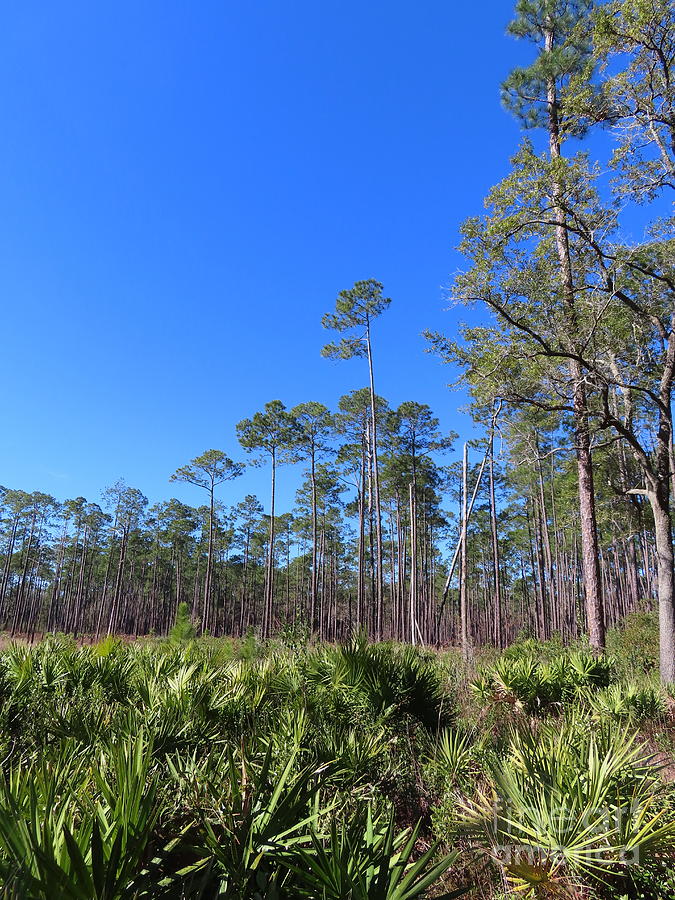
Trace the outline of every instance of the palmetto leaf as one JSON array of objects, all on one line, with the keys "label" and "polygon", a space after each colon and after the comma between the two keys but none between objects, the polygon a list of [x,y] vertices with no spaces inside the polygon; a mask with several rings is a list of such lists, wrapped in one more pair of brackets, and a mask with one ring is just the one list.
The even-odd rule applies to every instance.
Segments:
[{"label": "palmetto leaf", "polygon": [[[419,823],[414,829],[396,832],[393,814],[384,819],[374,818],[369,807],[341,826],[333,822],[329,833],[324,839],[312,832],[310,845],[297,847],[286,856],[285,864],[296,874],[303,897],[321,897],[325,900],[410,900],[423,896],[427,889],[440,878],[456,859],[456,854],[447,855],[434,863],[439,848],[435,843],[417,859],[413,859],[419,832]],[[447,899],[460,896],[464,891],[460,890],[444,895]]]},{"label": "palmetto leaf", "polygon": [[33,900],[61,897],[71,900],[112,900],[135,896],[140,887],[135,882],[156,816],[155,785],[148,773],[152,750],[141,733],[137,738],[111,747],[101,757],[100,768],[94,771],[86,767],[82,758],[64,756],[56,766],[48,763],[12,771],[0,790],[0,851],[11,861],[12,877],[18,889]]},{"label": "palmetto leaf", "polygon": [[635,734],[609,729],[591,731],[585,723],[573,717],[564,723],[539,728],[536,732],[522,728],[512,735],[510,757],[489,764],[493,794],[482,794],[462,805],[461,824],[479,844],[504,866],[507,875],[517,881],[521,892],[542,882],[565,884],[574,873],[600,877],[641,853],[666,848],[675,838],[675,822],[663,823],[661,814],[654,808],[659,785]]}]

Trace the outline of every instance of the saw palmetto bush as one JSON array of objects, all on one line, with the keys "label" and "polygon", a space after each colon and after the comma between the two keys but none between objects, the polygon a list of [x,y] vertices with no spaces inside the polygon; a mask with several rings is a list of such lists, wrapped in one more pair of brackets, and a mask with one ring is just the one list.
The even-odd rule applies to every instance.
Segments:
[{"label": "saw palmetto bush", "polygon": [[629,721],[638,724],[649,721],[658,721],[666,715],[667,709],[666,701],[660,688],[654,685],[628,681],[629,682],[613,684],[603,690],[596,693],[590,700],[590,705],[598,717],[605,717],[620,721]]},{"label": "saw palmetto bush", "polygon": [[0,897],[14,900],[143,898],[153,900],[360,898],[383,900],[451,896],[474,877],[485,880],[470,854],[454,852],[456,841],[498,860],[514,887],[546,894],[628,872],[636,885],[658,866],[673,840],[670,807],[663,783],[634,734],[638,725],[665,744],[670,723],[663,696],[645,680],[616,680],[611,662],[551,645],[492,658],[469,691],[470,670],[452,654],[388,644],[372,645],[361,635],[341,646],[201,640],[124,642],[113,639],[80,648],[70,639],[50,638],[33,647],[13,646],[0,653]]},{"label": "saw palmetto bush", "polygon": [[[298,873],[309,857],[330,854],[332,871],[366,872],[358,896],[395,897],[421,896],[440,874],[441,847],[419,847],[420,827],[413,818],[384,828],[397,804],[398,783],[413,771],[417,742],[433,739],[434,728],[453,707],[442,666],[429,654],[392,646],[373,647],[361,638],[346,646],[289,651],[280,647],[249,653],[211,641],[153,641],[129,645],[115,639],[80,648],[68,639],[51,638],[34,647],[13,646],[0,655],[0,896],[20,900],[107,898],[308,897],[311,889]],[[353,847],[353,859],[334,853],[338,841]],[[364,826],[357,841],[356,819]]]},{"label": "saw palmetto bush", "polygon": [[[369,807],[352,817],[347,826],[340,828],[334,822],[326,836],[319,835],[313,829],[309,844],[300,845],[295,853],[288,856],[287,864],[296,877],[297,897],[330,900],[410,900],[424,896],[428,890],[456,861],[456,854],[447,854],[438,858],[439,845],[435,842],[419,855],[414,854],[419,834],[419,823],[411,830],[398,831],[392,814],[374,818]],[[450,900],[465,893],[463,888],[435,895],[441,900]]]},{"label": "saw palmetto bush", "polygon": [[143,896],[149,872],[144,867],[151,836],[159,810],[157,799],[156,777],[150,774],[151,748],[141,733],[135,740],[111,745],[91,759],[70,744],[64,744],[55,761],[43,760],[11,767],[0,788],[0,857],[3,873],[4,896],[37,900],[60,897],[70,900],[113,900]]},{"label": "saw palmetto bush", "polygon": [[195,816],[192,838],[196,858],[188,870],[193,878],[198,875],[204,890],[216,892],[219,897],[277,898],[291,876],[290,870],[281,864],[281,859],[303,841],[309,839],[309,826],[320,816],[318,786],[321,770],[310,767],[300,768],[296,765],[299,749],[295,746],[280,762],[271,742],[261,757],[250,751],[235,752],[228,750],[199,759],[175,757],[168,763],[188,810]]},{"label": "saw palmetto bush", "polygon": [[483,763],[483,752],[487,743],[488,734],[471,731],[446,728],[437,733],[430,744],[426,759],[429,778],[437,783],[443,792],[460,786],[467,788],[477,776]]},{"label": "saw palmetto bush", "polygon": [[505,654],[492,665],[488,667],[472,682],[471,689],[476,699],[482,703],[500,703],[510,705],[529,714],[547,712],[593,694],[611,683],[613,675],[613,660],[583,651],[559,655],[548,661],[542,661],[527,653],[512,655]]},{"label": "saw palmetto bush", "polygon": [[565,720],[547,724],[523,725],[514,731],[506,755],[488,762],[488,786],[463,803],[457,822],[478,848],[501,866],[514,889],[531,897],[571,896],[582,879],[591,883],[674,850],[675,842],[675,819],[664,802],[664,789],[648,753],[633,732],[592,723],[577,712]]},{"label": "saw palmetto bush", "polygon": [[455,714],[454,698],[448,689],[448,673],[433,656],[412,648],[389,644],[369,644],[363,635],[358,635],[344,646],[325,648],[310,658],[308,671],[309,683],[316,689],[318,702],[333,704],[338,715],[343,712],[349,715],[384,716],[391,715],[404,716],[428,729],[435,729],[451,722]]}]

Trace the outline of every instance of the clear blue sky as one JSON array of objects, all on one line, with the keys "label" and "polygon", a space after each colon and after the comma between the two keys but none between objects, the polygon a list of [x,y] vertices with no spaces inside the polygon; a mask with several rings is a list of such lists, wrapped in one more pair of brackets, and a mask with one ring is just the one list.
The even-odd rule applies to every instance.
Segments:
[{"label": "clear blue sky", "polygon": [[[424,351],[423,328],[454,330],[453,314],[445,312],[444,289],[461,260],[453,253],[459,222],[481,210],[482,196],[504,174],[519,138],[517,125],[499,105],[499,82],[528,51],[504,35],[512,4],[494,0],[476,3],[276,0],[175,2],[25,2],[4,8],[0,58],[2,136],[0,143],[0,285],[2,305],[0,484],[99,501],[102,488],[121,477],[155,501],[176,494],[191,502],[201,499],[188,488],[167,483],[172,470],[212,446],[242,459],[234,424],[277,397],[290,406],[310,398],[334,407],[340,395],[365,384],[364,363],[324,361],[319,350],[328,337],[319,324],[339,290],[362,278],[377,277],[394,303],[375,331],[378,392],[395,404],[410,398],[429,403],[447,429],[467,430],[457,396],[447,390],[448,371]],[[253,491],[267,501],[267,471],[252,471],[221,495],[226,502]],[[296,486],[282,477],[280,512]]]}]

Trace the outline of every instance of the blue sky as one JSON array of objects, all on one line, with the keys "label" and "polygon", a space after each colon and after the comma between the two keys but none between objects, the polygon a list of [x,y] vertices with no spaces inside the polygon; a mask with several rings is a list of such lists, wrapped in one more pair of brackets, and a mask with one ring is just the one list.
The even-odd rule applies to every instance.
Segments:
[{"label": "blue sky", "polygon": [[[379,278],[394,301],[374,333],[377,388],[393,405],[410,398],[429,403],[445,428],[466,431],[468,418],[456,410],[462,399],[447,390],[448,371],[424,351],[423,329],[454,330],[456,314],[445,312],[444,288],[461,262],[453,251],[460,221],[480,211],[484,194],[508,169],[508,157],[519,141],[518,126],[499,105],[499,81],[529,53],[505,35],[510,3],[381,2],[278,0],[171,2],[27,2],[5,8],[0,63],[3,138],[0,144],[0,285],[2,305],[0,484],[99,501],[101,489],[121,477],[155,501],[175,494],[191,502],[200,499],[190,488],[167,483],[172,470],[211,446],[242,459],[234,424],[277,397],[290,406],[310,398],[334,407],[339,396],[366,383],[363,361],[330,362],[319,355],[328,336],[319,323],[339,290],[362,278]],[[226,503],[252,491],[267,500],[267,471],[253,470],[222,492]],[[281,510],[292,495],[297,479],[281,477]]]}]

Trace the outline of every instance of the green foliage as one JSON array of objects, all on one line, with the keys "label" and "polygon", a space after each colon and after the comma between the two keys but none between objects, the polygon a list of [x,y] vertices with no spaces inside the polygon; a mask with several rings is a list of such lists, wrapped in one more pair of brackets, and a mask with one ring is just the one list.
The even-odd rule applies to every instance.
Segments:
[{"label": "green foliage", "polygon": [[[415,859],[415,847],[419,834],[419,824],[410,832],[397,833],[393,814],[385,819],[374,819],[369,808],[356,814],[346,828],[340,830],[334,823],[326,840],[313,835],[311,849],[299,848],[296,860],[289,864],[298,876],[301,897],[312,898],[321,897],[325,900],[409,900],[426,895],[426,891],[456,861],[456,854],[447,855],[434,863],[434,858],[439,846],[435,843]],[[448,900],[465,894],[463,889],[441,895]]]},{"label": "green foliage", "polygon": [[613,900],[675,900],[675,871],[672,866],[672,859],[665,855],[662,859],[655,859],[643,866],[631,868],[620,877],[612,879],[605,889],[599,892],[599,896]]},{"label": "green foliage", "polygon": [[576,651],[568,654],[556,656],[551,662],[540,662],[534,656],[523,654],[505,654],[491,667],[486,670],[471,685],[474,695],[484,703],[491,701],[513,705],[517,709],[532,713],[540,712],[584,696],[608,685],[612,676],[613,662],[610,658],[593,656],[590,652]]},{"label": "green foliage", "polygon": [[12,768],[0,786],[0,851],[6,887],[17,897],[44,898],[64,897],[70,900],[112,900],[140,896],[147,873],[142,866],[158,810],[156,797],[157,780],[149,774],[152,751],[141,732],[137,737],[106,748],[90,768],[81,754],[73,755],[64,752],[53,766],[44,761]]},{"label": "green foliage", "polygon": [[416,720],[430,730],[452,721],[455,705],[445,689],[447,678],[436,662],[429,656],[424,656],[412,648],[386,644],[368,644],[364,635],[355,638],[348,644],[335,649],[325,649],[310,660],[310,676],[323,694],[327,694],[334,700],[349,698],[356,706],[363,704],[379,715],[404,714]]},{"label": "green foliage", "polygon": [[224,482],[240,476],[244,469],[244,465],[232,461],[223,451],[210,449],[192,460],[188,465],[180,467],[171,477],[170,481],[177,481],[186,482],[212,492],[215,486]]},{"label": "green foliage", "polygon": [[[310,767],[296,770],[299,747],[293,748],[281,765],[275,765],[273,744],[269,744],[263,759],[257,760],[245,753],[236,755],[230,750],[220,757],[211,755],[198,762],[192,757],[170,761],[170,768],[179,785],[187,789],[192,808],[198,810],[205,856],[195,865],[194,872],[204,867],[206,883],[215,882],[219,896],[231,898],[263,898],[280,896],[287,874],[280,863],[296,845],[309,839],[309,825],[319,817],[321,810],[314,802],[317,771]],[[203,793],[212,800],[208,807],[203,806]],[[197,792],[189,794],[192,784],[200,786]]]},{"label": "green foliage", "polygon": [[618,721],[625,720],[640,724],[651,720],[656,721],[664,716],[666,712],[666,704],[662,691],[656,686],[631,683],[618,683],[610,686],[599,692],[589,700],[591,707],[600,717],[607,717]]},{"label": "green foliage", "polygon": [[649,765],[648,754],[631,733],[613,728],[590,728],[588,722],[573,715],[564,722],[534,728],[522,727],[512,734],[507,756],[489,763],[489,790],[464,803],[459,825],[502,866],[512,887],[527,897],[563,896],[581,876],[592,881],[625,868],[628,863],[670,850],[675,839],[675,818],[667,815],[660,800],[663,792],[654,769]]},{"label": "green foliage", "polygon": [[[508,31],[515,37],[528,39],[541,49],[541,53],[530,66],[515,68],[502,86],[502,98],[506,107],[513,112],[526,128],[547,127],[549,113],[547,102],[549,85],[552,81],[564,97],[564,88],[573,77],[583,74],[588,78],[588,66],[591,56],[591,47],[588,30],[580,27],[592,8],[592,0],[516,0],[516,18],[509,24]],[[580,129],[577,115],[562,118],[563,131],[578,134]]]},{"label": "green foliage", "polygon": [[456,788],[470,790],[472,780],[479,777],[481,766],[481,757],[487,741],[487,733],[481,733],[445,728],[436,735],[431,745],[426,770],[428,776],[434,783],[441,794]]},{"label": "green foliage", "polygon": [[252,418],[243,420],[237,424],[237,438],[247,452],[252,453],[254,464],[260,465],[264,457],[268,455],[275,459],[292,452],[300,436],[299,425],[280,400],[274,400],[265,404],[264,411],[256,412]]},{"label": "green foliage", "polygon": [[[671,187],[675,161],[675,148],[671,140],[675,123],[675,90],[671,73],[675,64],[675,11],[670,0],[612,0],[597,7],[593,19],[593,50],[601,69],[602,106],[598,117],[598,104],[592,104],[589,117],[620,124],[616,131],[617,142],[612,161],[620,176],[616,183],[616,190],[621,196],[633,198],[641,202],[653,200],[663,188]],[[581,111],[588,115],[587,103],[581,103]]]},{"label": "green foliage", "polygon": [[336,300],[335,313],[325,314],[322,320],[324,328],[335,330],[341,333],[347,332],[347,336],[336,344],[330,343],[323,348],[322,355],[331,358],[347,358],[367,356],[370,351],[370,327],[372,320],[386,310],[392,300],[383,296],[383,285],[373,279],[355,282],[353,288],[341,291]]},{"label": "green foliage", "polygon": [[185,602],[180,602],[177,608],[175,622],[169,633],[169,638],[172,643],[182,643],[196,638],[196,630],[192,622],[188,604]]},{"label": "green foliage", "polygon": [[[329,859],[335,878],[356,878],[367,897],[419,897],[453,860],[435,844],[429,854],[415,851],[422,827],[412,816],[410,832],[385,823],[380,811],[404,792],[418,790],[409,773],[432,731],[454,706],[447,695],[445,671],[432,655],[393,645],[371,646],[362,637],[345,646],[295,649],[282,643],[258,644],[252,634],[239,646],[196,638],[182,625],[190,619],[179,614],[173,640],[132,644],[115,641],[79,648],[72,642],[55,636],[32,648],[16,645],[0,654],[0,731],[6,768],[0,779],[0,873],[7,898],[137,898],[226,896],[236,898],[309,897],[313,889],[303,874],[308,859]],[[346,860],[335,848],[348,846],[361,855]],[[372,824],[357,834],[362,812]]]},{"label": "green foliage", "polygon": [[[639,853],[640,865],[655,863],[674,836],[672,801],[633,728],[638,725],[668,733],[662,694],[645,682],[610,681],[611,662],[552,643],[538,648],[531,641],[497,659],[482,675],[491,701],[478,714],[455,656],[392,644],[369,644],[363,634],[341,646],[285,646],[283,642],[258,643],[252,636],[242,644],[206,639],[80,646],[55,636],[32,648],[16,645],[0,653],[0,734],[5,762],[0,781],[0,878],[7,898],[197,898],[400,898],[449,895],[478,876],[470,856],[458,857],[452,849],[458,831],[468,831],[475,847],[488,850],[513,881],[528,890],[536,873],[551,890],[576,879],[595,886],[599,874],[611,875],[621,890],[643,870],[624,866],[620,854]],[[546,711],[553,717],[527,719],[527,713]],[[500,812],[494,823],[487,813],[496,801]],[[611,826],[594,811],[609,808]],[[502,845],[513,850],[511,858],[494,850]],[[588,833],[579,823],[590,816]]]},{"label": "green foliage", "polygon": [[659,650],[659,632],[657,614],[649,612],[635,612],[627,616],[617,627],[607,630],[607,649],[617,661],[617,665],[623,673],[637,675],[654,671],[658,668]]}]

